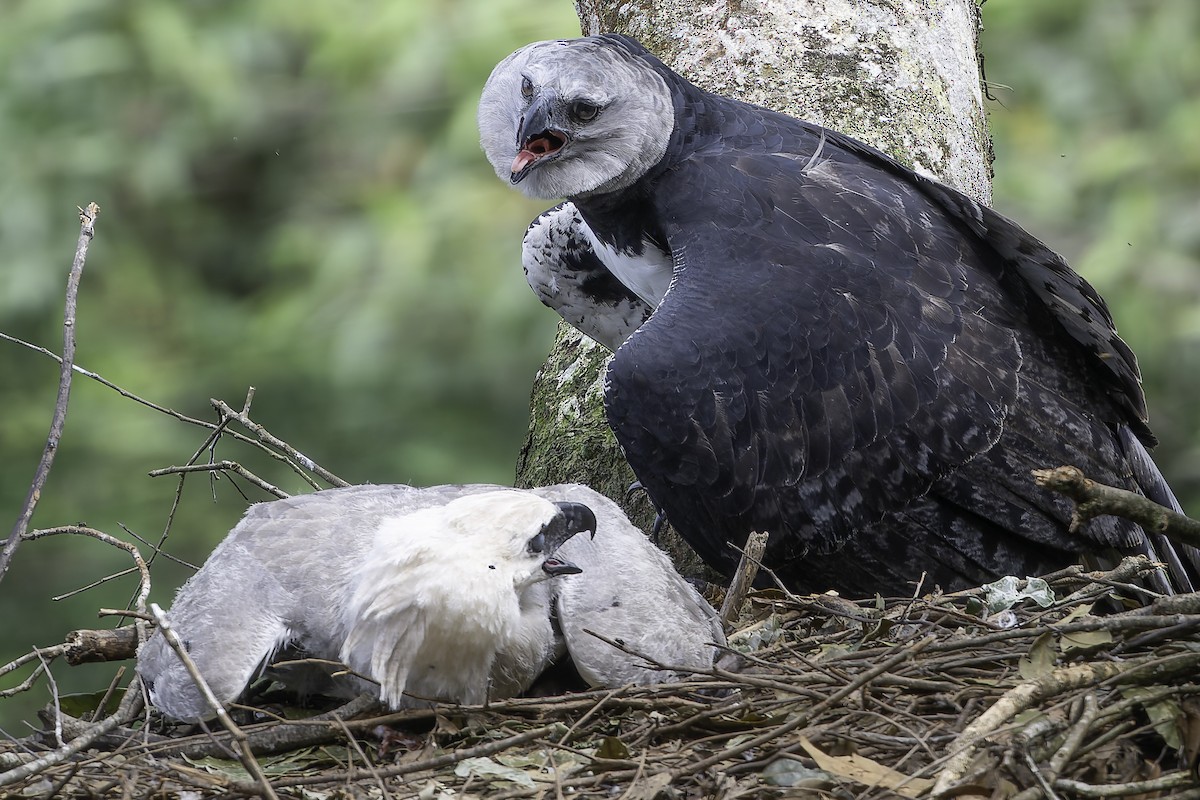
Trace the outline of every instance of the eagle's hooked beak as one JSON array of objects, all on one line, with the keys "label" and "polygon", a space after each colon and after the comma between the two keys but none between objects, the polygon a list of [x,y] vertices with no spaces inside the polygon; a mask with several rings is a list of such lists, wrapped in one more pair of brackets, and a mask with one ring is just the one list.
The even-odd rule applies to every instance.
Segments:
[{"label": "eagle's hooked beak", "polygon": [[577,533],[588,532],[593,539],[597,530],[597,519],[591,508],[581,503],[561,501],[555,503],[565,519],[565,534],[560,541],[553,542],[553,548],[557,547]]},{"label": "eagle's hooked beak", "polygon": [[535,98],[521,119],[516,142],[519,149],[511,167],[511,183],[518,184],[538,162],[559,152],[568,142],[570,138],[566,131],[552,126],[551,111],[552,99],[539,96]]}]

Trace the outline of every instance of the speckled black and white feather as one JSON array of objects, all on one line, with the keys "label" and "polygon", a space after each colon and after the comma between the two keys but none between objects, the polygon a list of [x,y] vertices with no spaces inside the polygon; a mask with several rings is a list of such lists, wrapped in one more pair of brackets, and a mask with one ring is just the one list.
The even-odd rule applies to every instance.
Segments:
[{"label": "speckled black and white feather", "polygon": [[[1191,588],[1200,559],[1117,518],[1095,519],[1079,536],[1068,531],[1070,503],[1034,485],[1030,469],[1071,463],[1099,481],[1175,501],[1145,449],[1152,444],[1136,358],[1118,336],[1104,301],[1063,259],[1010,220],[856,140],[809,123],[700,90],[675,74],[630,38],[607,36],[529,45],[502,62],[489,80],[480,105],[481,139],[497,174],[534,196],[566,195],[577,213],[558,212],[559,238],[572,246],[539,255],[544,288],[584,262],[591,283],[573,282],[570,297],[539,289],[547,305],[567,307],[577,328],[611,331],[599,339],[616,350],[604,382],[608,419],[637,476],[677,529],[710,564],[729,572],[749,531],[769,530],[768,564],[796,590],[907,593],[924,572],[927,586],[962,588],[1005,574],[1037,574],[1085,557],[1100,563],[1127,552],[1165,559],[1175,588]],[[612,284],[595,273],[599,263],[654,312],[627,338],[628,314],[613,322]],[[646,296],[646,285],[663,286],[662,264],[673,271],[662,296]],[[599,109],[588,121],[572,116],[580,101]],[[628,275],[655,277],[635,287]]]},{"label": "speckled black and white feather", "polygon": [[653,309],[615,276],[596,255],[591,238],[585,234],[586,226],[572,203],[564,203],[538,216],[529,227],[524,238],[522,260],[527,281],[542,302],[554,310],[568,323],[610,350],[615,350],[648,319]]}]

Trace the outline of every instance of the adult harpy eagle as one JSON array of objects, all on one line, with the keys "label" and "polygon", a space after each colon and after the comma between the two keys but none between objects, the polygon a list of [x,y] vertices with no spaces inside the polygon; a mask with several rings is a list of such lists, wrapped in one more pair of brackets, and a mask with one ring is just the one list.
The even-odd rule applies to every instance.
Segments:
[{"label": "adult harpy eagle", "polygon": [[674,526],[708,563],[728,573],[749,530],[770,531],[766,562],[796,590],[908,593],[920,576],[947,589],[971,586],[1004,574],[1038,574],[1088,556],[1142,553],[1167,563],[1171,584],[1190,590],[1200,557],[1117,518],[1098,518],[1078,536],[1067,531],[1070,504],[1033,484],[1030,469],[1072,463],[1094,478],[1178,506],[1145,448],[1152,444],[1135,356],[1117,335],[1104,301],[1058,255],[1006,218],[852,138],[794,118],[702,91],[677,75],[629,37],[605,36],[530,44],[501,61],[488,80],[479,107],[480,142],[499,176],[533,197],[570,199],[535,220],[525,237],[523,260],[531,287],[570,323],[615,351],[604,381],[607,418],[637,477]]},{"label": "adult harpy eagle", "polygon": [[[267,663],[305,656],[340,661],[377,682],[382,699],[392,706],[411,704],[413,697],[469,703],[505,698],[524,691],[548,666],[567,655],[589,685],[612,686],[674,679],[675,673],[647,667],[642,659],[590,635],[592,630],[664,665],[708,669],[725,637],[715,612],[675,571],[667,558],[632,525],[614,502],[583,485],[558,485],[523,491],[485,485],[423,487],[369,485],[330,490],[254,505],[179,593],[167,616],[218,700],[232,702]],[[138,653],[138,670],[155,706],[169,716],[189,721],[209,717],[212,712],[185,668],[159,632]],[[311,665],[290,667],[276,677],[302,691],[353,695],[376,686]],[[573,535],[587,529],[594,537]]]}]

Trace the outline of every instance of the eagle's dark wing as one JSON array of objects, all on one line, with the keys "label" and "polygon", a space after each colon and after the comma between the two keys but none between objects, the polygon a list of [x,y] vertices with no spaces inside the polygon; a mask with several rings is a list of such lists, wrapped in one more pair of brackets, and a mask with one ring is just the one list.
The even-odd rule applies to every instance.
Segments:
[{"label": "eagle's dark wing", "polygon": [[[1055,502],[1023,497],[1036,491],[1027,473],[992,490],[977,491],[968,464],[979,459],[981,481],[1035,454],[1088,468],[1087,443],[1037,441],[1061,419],[1111,443],[1101,458],[1122,461],[1112,428],[1099,421],[1118,414],[1104,397],[1089,405],[1088,368],[1061,369],[1058,359],[1084,359],[1063,344],[1049,313],[985,242],[914,181],[829,141],[816,156],[707,150],[677,165],[659,180],[660,219],[676,264],[674,284],[650,320],[619,349],[608,371],[606,397],[609,420],[636,474],[686,538],[712,564],[732,566],[737,555],[726,543],[740,543],[750,529],[771,531],[770,558],[776,563],[834,549],[854,533],[884,521],[903,538],[923,535],[910,521],[896,518],[933,489],[941,494],[920,515],[926,525],[976,518],[996,528],[987,534],[1009,547],[1008,535],[1026,536],[1018,522],[1056,510]],[[1029,530],[1038,546],[1079,551],[1058,519]],[[1139,534],[1125,526],[1109,526],[1095,533],[1110,545],[1132,548]],[[1012,415],[1039,414],[1039,403],[1050,409],[1042,418],[1015,420],[1016,433],[1004,434]],[[945,546],[954,547],[954,532],[945,531]]]},{"label": "eagle's dark wing", "polygon": [[996,211],[949,187],[914,173],[903,165],[861,142],[835,132],[826,133],[839,150],[861,158],[905,181],[909,181],[960,225],[965,234],[974,235],[984,242],[1000,263],[999,279],[1018,295],[1028,291],[1038,302],[1027,311],[1048,316],[1058,328],[1081,346],[1095,370],[1092,374],[1111,402],[1119,409],[1122,421],[1132,426],[1141,440],[1152,446],[1155,440],[1147,425],[1147,411],[1136,356],[1116,332],[1115,324],[1105,302],[1094,288],[1071,268],[1062,257],[1017,224]]},{"label": "eagle's dark wing", "polygon": [[1021,354],[1012,330],[981,315],[981,308],[1005,304],[991,277],[981,282],[974,242],[937,215],[911,191],[897,182],[882,192],[850,164],[800,160],[791,155],[765,154],[690,159],[664,180],[691,184],[686,194],[660,184],[659,197],[688,197],[688,202],[663,211],[665,234],[677,264],[675,283],[652,318],[618,351],[607,376],[609,420],[635,471],[678,527],[695,518],[706,541],[694,543],[711,562],[728,561],[723,543],[736,532],[713,526],[728,519],[736,529],[768,529],[792,551],[833,548],[856,530],[922,495],[936,478],[993,446],[1016,395]]}]

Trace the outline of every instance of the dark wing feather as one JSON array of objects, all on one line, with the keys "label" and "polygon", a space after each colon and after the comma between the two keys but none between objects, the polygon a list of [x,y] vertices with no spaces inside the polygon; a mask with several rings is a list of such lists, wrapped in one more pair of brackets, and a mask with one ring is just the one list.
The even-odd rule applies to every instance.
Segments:
[{"label": "dark wing feather", "polygon": [[689,198],[662,210],[661,222],[676,263],[675,283],[651,319],[618,351],[608,371],[606,396],[609,420],[636,473],[674,523],[710,563],[729,565],[737,556],[724,543],[741,540],[750,529],[771,530],[774,558],[790,559],[812,548],[831,550],[860,528],[903,508],[942,476],[993,446],[1016,397],[1021,355],[1014,332],[980,315],[981,308],[1004,301],[990,280],[980,280],[973,240],[963,236],[917,192],[857,160],[812,162],[781,154],[743,154],[733,159],[712,151],[683,163],[659,181],[658,196]]}]

